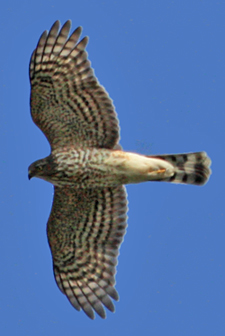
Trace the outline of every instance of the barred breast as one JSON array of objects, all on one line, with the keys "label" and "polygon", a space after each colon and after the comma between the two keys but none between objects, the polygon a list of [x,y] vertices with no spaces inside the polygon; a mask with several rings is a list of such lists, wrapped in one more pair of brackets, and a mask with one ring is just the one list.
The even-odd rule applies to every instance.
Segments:
[{"label": "barred breast", "polygon": [[104,149],[90,148],[67,148],[52,152],[52,158],[56,167],[56,171],[50,182],[57,186],[68,185],[74,185],[75,188],[81,188],[110,187],[129,183],[126,175],[127,175],[125,170],[121,169],[124,158],[117,159],[112,157],[112,154],[121,151],[116,151]]}]

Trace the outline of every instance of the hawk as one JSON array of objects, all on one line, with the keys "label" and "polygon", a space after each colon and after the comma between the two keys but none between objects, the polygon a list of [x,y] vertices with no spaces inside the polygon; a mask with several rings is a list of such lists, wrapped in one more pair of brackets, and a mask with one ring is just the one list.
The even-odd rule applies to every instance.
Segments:
[{"label": "hawk", "polygon": [[127,201],[125,184],[153,181],[163,181],[177,183],[204,185],[210,176],[210,160],[205,152],[167,155],[142,155],[123,151],[119,143],[119,124],[112,101],[104,88],[98,82],[87,56],[86,47],[88,40],[87,36],[79,41],[82,27],[78,27],[69,37],[71,21],[67,21],[60,30],[60,22],[56,20],[49,32],[45,31],[41,36],[31,58],[30,65],[31,99],[31,114],[34,122],[43,132],[51,145],[51,152],[49,156],[31,164],[29,168],[29,178],[36,177],[46,180],[54,185],[54,199],[47,227],[48,239],[52,255],[55,279],[62,293],[66,295],[72,305],[78,310],[82,310],[93,320],[95,316],[94,311],[102,318],[106,317],[104,306],[113,312],[115,307],[111,299],[118,300],[118,294],[115,288],[115,277],[118,253],[127,227]]}]

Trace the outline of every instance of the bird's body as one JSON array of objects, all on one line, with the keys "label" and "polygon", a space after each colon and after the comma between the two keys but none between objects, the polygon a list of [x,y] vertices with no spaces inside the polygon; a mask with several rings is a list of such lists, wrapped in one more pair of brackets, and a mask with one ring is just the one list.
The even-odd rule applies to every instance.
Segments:
[{"label": "bird's body", "polygon": [[205,152],[181,154],[148,156],[123,151],[119,143],[119,124],[112,102],[104,88],[98,82],[87,58],[86,47],[88,41],[86,37],[78,43],[82,28],[78,28],[69,36],[71,21],[67,21],[59,32],[59,21],[56,21],[49,33],[43,33],[32,55],[30,65],[31,95],[31,112],[33,120],[46,136],[51,146],[51,152],[49,156],[31,164],[29,168],[29,177],[38,177],[54,184],[54,200],[47,228],[49,244],[52,252],[54,273],[58,286],[77,310],[83,309],[90,318],[94,318],[94,311],[104,318],[106,317],[103,306],[114,312],[114,306],[110,298],[118,300],[118,295],[115,289],[115,277],[118,253],[127,227],[127,201],[125,184],[155,181],[202,185],[208,180],[210,173],[210,160]]},{"label": "bird's body", "polygon": [[[56,186],[64,186],[69,185],[76,189],[111,187],[115,187],[119,185],[152,181],[168,181],[176,183],[175,174],[180,173],[187,177],[189,166],[185,167],[185,163],[194,165],[200,162],[199,173],[195,175],[189,183],[194,184],[201,184],[205,181],[202,178],[203,163],[209,162],[205,152],[175,155],[147,156],[129,152],[125,152],[120,150],[115,150],[91,148],[78,148],[73,146],[56,149],[47,158],[40,160],[41,164],[46,162],[47,168],[44,170],[42,169],[38,177],[42,178]],[[182,178],[181,177],[177,180],[182,184]],[[183,183],[187,183],[185,179]]]}]

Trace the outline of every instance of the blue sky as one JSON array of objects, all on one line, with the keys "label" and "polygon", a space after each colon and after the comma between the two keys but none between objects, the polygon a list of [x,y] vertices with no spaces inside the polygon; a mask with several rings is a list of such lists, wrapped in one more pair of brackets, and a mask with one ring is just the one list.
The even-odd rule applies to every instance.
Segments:
[{"label": "blue sky", "polygon": [[[225,104],[224,99],[225,61],[225,3],[221,1],[190,0],[186,1],[143,0],[132,2],[126,0],[104,1],[57,1],[22,1],[9,0],[2,3],[0,16],[1,40],[0,136],[1,148],[0,172],[1,180],[0,205],[1,218],[0,235],[0,280],[0,332],[5,335],[33,336],[44,335],[87,335],[116,336],[124,335],[221,336],[225,334],[225,291],[224,287],[225,271],[224,179],[223,174],[225,163]],[[42,32],[50,27],[57,18],[63,23],[71,18],[74,29],[81,24],[84,28],[83,35],[89,35],[88,53],[98,79],[105,87],[114,101],[121,125],[121,144],[125,150],[149,154],[189,152],[205,150],[211,158],[213,173],[207,185],[202,187],[149,183],[128,186],[129,206],[128,229],[119,259],[116,287],[120,295],[115,314],[108,312],[106,320],[89,320],[84,313],[75,311],[58,289],[53,276],[51,257],[46,235],[46,225],[51,206],[53,189],[51,185],[39,179],[27,180],[27,168],[33,161],[49,154],[50,148],[44,136],[31,120],[29,109],[29,89],[28,68],[30,56]]]}]

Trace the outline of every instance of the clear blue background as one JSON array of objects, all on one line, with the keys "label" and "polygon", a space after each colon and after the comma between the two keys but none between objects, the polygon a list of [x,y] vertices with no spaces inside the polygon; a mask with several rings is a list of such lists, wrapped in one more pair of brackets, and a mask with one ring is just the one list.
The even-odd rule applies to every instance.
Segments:
[{"label": "clear blue background", "polygon": [[[225,187],[224,183],[225,151],[225,102],[224,98],[225,80],[225,1],[203,1],[197,0],[179,1],[145,0],[133,1],[121,0],[95,1],[55,0],[23,1],[9,0],[1,3],[0,24],[1,31],[0,94],[0,176],[1,180],[0,209],[1,216],[0,237],[0,335],[38,336],[79,335],[118,336],[122,335],[221,336],[225,335],[225,268],[224,227]],[[84,27],[84,35],[89,35],[88,53],[97,76],[113,98],[120,119],[122,146],[127,150],[149,154],[186,152],[205,150],[211,156],[213,173],[207,185],[202,187],[149,183],[128,186],[129,202],[129,224],[119,259],[116,289],[120,292],[120,302],[116,303],[116,314],[108,313],[107,320],[89,320],[84,313],[75,311],[58,289],[53,276],[51,258],[46,236],[46,224],[50,211],[53,193],[52,185],[37,179],[28,182],[27,168],[33,161],[49,154],[49,146],[44,136],[32,122],[29,110],[29,93],[28,67],[30,56],[42,32],[50,27],[57,18],[63,23],[70,18],[75,29],[79,24]]]}]

